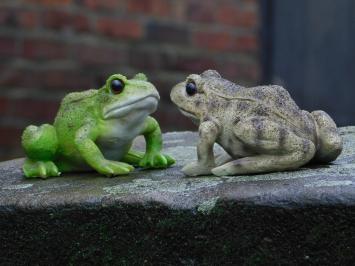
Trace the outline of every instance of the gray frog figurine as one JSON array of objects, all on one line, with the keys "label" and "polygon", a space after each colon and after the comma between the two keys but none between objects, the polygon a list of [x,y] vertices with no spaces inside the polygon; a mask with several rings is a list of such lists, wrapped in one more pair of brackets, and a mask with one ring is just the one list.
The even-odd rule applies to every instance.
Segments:
[{"label": "gray frog figurine", "polygon": [[[288,93],[283,87],[274,85],[248,88],[242,87],[222,78],[218,72],[213,70],[207,70],[200,75],[194,74],[188,76],[186,80],[174,86],[171,92],[171,100],[177,105],[181,112],[199,125],[199,141],[197,147],[197,162],[193,162],[185,166],[182,170],[186,175],[191,176],[214,174],[218,176],[252,174],[294,169],[302,166],[311,161],[322,163],[327,163],[336,159],[342,150],[342,140],[337,131],[336,125],[330,116],[323,111],[315,111],[310,113],[299,108]],[[213,149],[214,143],[218,143],[226,152],[214,158]]]}]

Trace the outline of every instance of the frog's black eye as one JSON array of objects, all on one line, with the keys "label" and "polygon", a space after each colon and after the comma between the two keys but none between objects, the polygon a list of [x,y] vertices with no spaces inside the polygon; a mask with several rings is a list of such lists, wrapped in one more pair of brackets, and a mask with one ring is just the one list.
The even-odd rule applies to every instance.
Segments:
[{"label": "frog's black eye", "polygon": [[190,96],[191,96],[197,93],[197,88],[195,83],[193,82],[188,82],[186,85],[186,93]]},{"label": "frog's black eye", "polygon": [[111,90],[114,94],[118,94],[122,92],[124,88],[125,85],[123,81],[119,79],[115,79],[111,81]]}]

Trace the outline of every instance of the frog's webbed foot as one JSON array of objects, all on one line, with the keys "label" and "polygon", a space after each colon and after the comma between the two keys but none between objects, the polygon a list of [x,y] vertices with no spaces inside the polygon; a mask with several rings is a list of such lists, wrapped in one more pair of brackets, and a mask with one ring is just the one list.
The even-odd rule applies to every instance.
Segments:
[{"label": "frog's webbed foot", "polygon": [[50,161],[35,161],[30,159],[26,159],[23,166],[23,171],[27,179],[28,178],[34,178],[39,177],[44,179],[48,177],[53,177],[58,176],[61,174],[58,169],[54,162]]},{"label": "frog's webbed foot", "polygon": [[175,163],[175,160],[171,157],[167,155],[162,154],[158,152],[152,152],[150,153],[146,153],[140,161],[139,164],[140,167],[147,168],[166,168]]},{"label": "frog's webbed foot", "polygon": [[196,161],[188,164],[182,168],[182,171],[185,175],[190,176],[211,175],[212,174],[211,171],[213,168],[213,166],[207,166]]},{"label": "frog's webbed foot", "polygon": [[108,176],[124,175],[134,170],[134,168],[132,165],[122,162],[106,160],[105,160],[98,165],[97,165],[95,170],[101,174]]}]

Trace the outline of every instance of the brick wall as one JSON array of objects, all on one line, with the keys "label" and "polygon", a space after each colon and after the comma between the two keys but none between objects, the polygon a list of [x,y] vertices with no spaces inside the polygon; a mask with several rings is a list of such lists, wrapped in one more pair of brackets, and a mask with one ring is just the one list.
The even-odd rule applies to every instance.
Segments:
[{"label": "brick wall", "polygon": [[219,70],[222,75],[241,84],[250,85],[257,83],[260,75],[258,30],[259,20],[257,0],[225,0],[219,1],[205,0],[37,0],[0,0],[0,160],[21,156],[20,139],[21,132],[26,125],[52,122],[61,98],[70,91],[101,87],[106,77],[113,73],[121,73],[131,76],[137,72],[145,72],[150,80],[156,85],[162,97],[159,109],[155,116],[160,120],[163,131],[193,129],[191,122],[180,114],[170,102],[169,93],[172,86],[177,82],[182,80],[190,73],[199,73],[205,69],[211,68]]}]

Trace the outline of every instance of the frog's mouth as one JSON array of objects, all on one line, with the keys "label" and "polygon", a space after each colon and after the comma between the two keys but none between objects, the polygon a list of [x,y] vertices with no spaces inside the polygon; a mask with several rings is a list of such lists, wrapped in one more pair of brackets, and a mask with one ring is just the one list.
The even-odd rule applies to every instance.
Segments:
[{"label": "frog's mouth", "polygon": [[184,115],[189,118],[195,123],[199,121],[199,118],[194,114],[180,107],[178,107],[179,111]]},{"label": "frog's mouth", "polygon": [[154,94],[151,94],[146,96],[138,98],[135,98],[123,104],[115,104],[108,107],[107,110],[104,110],[104,119],[117,118],[122,117],[126,115],[132,111],[143,111],[149,113],[149,114],[154,112],[157,109],[159,98],[160,97]]},{"label": "frog's mouth", "polygon": [[194,116],[192,117],[196,117],[194,114],[188,111],[181,107],[178,107],[179,111],[184,115],[189,117]]}]

